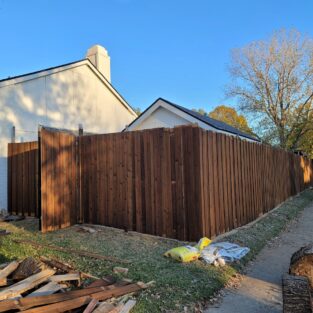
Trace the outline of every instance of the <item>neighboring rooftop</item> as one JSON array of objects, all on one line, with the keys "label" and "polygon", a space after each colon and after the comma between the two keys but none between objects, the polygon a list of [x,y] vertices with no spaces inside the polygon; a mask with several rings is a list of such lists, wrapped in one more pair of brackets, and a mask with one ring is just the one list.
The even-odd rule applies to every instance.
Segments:
[{"label": "neighboring rooftop", "polygon": [[216,120],[212,118],[207,115],[203,115],[195,111],[186,108],[168,101],[164,99],[160,98],[161,99],[167,103],[177,108],[190,115],[215,128],[221,130],[225,131],[248,138],[250,139],[259,141],[257,138],[238,129],[218,120]]},{"label": "neighboring rooftop", "polygon": [[248,134],[242,131],[223,122],[216,120],[212,118],[207,115],[203,115],[199,113],[182,106],[178,105],[167,100],[162,98],[159,98],[151,104],[148,108],[127,127],[128,128],[132,125],[139,121],[147,111],[148,111],[155,105],[159,102],[161,101],[168,105],[173,107],[174,108],[179,110],[195,119],[200,121],[205,124],[213,128],[218,130],[236,135],[255,141],[260,141],[259,139],[250,134]]}]

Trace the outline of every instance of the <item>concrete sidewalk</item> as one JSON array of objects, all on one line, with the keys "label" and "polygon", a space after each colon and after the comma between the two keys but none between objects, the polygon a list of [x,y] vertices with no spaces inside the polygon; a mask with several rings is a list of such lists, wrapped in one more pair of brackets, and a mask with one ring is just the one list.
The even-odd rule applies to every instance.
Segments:
[{"label": "concrete sidewalk", "polygon": [[299,217],[290,224],[286,230],[282,233],[272,242],[267,245],[259,254],[254,262],[249,265],[241,283],[239,289],[225,288],[225,294],[220,303],[210,306],[204,313],[274,313],[282,312],[282,295],[281,282],[282,274],[288,272],[289,264],[291,255],[302,246],[313,242],[313,203],[303,210]]}]

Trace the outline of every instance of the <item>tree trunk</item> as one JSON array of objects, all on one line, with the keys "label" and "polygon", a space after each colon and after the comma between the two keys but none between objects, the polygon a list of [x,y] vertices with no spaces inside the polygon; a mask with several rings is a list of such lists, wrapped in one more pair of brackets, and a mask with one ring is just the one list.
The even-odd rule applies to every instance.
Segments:
[{"label": "tree trunk", "polygon": [[312,307],[309,282],[307,278],[300,276],[296,276],[285,274],[283,277],[282,285],[283,287],[283,313],[312,313]]},{"label": "tree trunk", "polygon": [[313,244],[303,247],[292,255],[290,263],[290,266],[289,273],[294,275],[307,277],[310,283],[312,290],[313,288]]}]

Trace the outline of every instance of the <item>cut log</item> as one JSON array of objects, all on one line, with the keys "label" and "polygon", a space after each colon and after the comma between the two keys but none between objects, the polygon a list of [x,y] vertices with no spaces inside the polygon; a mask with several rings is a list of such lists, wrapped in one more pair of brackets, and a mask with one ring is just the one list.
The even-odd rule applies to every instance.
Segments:
[{"label": "cut log", "polygon": [[53,275],[55,271],[51,269],[46,269],[19,282],[5,289],[0,292],[0,300],[2,300],[15,297],[20,295],[29,290],[35,287],[49,279],[49,277]]},{"label": "cut log", "polygon": [[26,298],[38,296],[50,295],[55,293],[60,290],[67,287],[67,285],[63,284],[59,284],[55,282],[50,282],[38,289],[26,296]]},{"label": "cut log", "polygon": [[0,271],[0,286],[6,286],[7,284],[7,277],[18,268],[19,264],[17,261],[12,261],[14,262],[9,263],[5,268]]},{"label": "cut log", "polygon": [[138,291],[142,289],[139,285],[135,284],[113,288],[109,290],[105,290],[100,292],[66,301],[56,303],[26,310],[25,309],[24,313],[48,313],[63,312],[77,308],[87,304],[94,299],[101,301],[109,299],[109,298],[121,296],[126,294],[131,293]]},{"label": "cut log", "polygon": [[43,269],[47,267],[41,262],[31,257],[29,257],[20,262],[20,263],[15,272],[13,273],[12,278],[15,280],[21,280],[27,278],[32,275],[36,274],[43,270]]},{"label": "cut log", "polygon": [[291,275],[285,274],[282,281],[283,293],[283,313],[312,313],[311,301],[309,281],[306,277],[298,276]]},{"label": "cut log", "polygon": [[100,255],[95,253],[82,250],[69,249],[57,246],[49,245],[42,244],[28,240],[16,240],[18,239],[12,241],[19,243],[28,244],[37,247],[44,248],[48,248],[53,250],[60,251],[71,254],[74,254],[82,256],[94,258],[113,262],[122,263],[128,264],[131,261],[123,260],[113,257]]},{"label": "cut log", "polygon": [[290,274],[301,276],[304,276],[308,278],[312,289],[313,287],[313,244],[303,247],[292,255],[290,265],[290,271],[289,269]]}]

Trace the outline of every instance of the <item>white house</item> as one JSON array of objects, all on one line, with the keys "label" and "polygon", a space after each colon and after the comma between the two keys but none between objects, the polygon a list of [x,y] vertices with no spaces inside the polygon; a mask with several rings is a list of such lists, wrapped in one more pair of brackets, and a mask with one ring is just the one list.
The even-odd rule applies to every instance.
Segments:
[{"label": "white house", "polygon": [[0,80],[0,209],[7,207],[7,145],[11,138],[12,127],[15,126],[16,132],[16,141],[26,141],[37,140],[38,125],[44,125],[53,127],[77,130],[79,123],[83,125],[84,131],[105,133],[121,131],[138,116],[112,85],[110,81],[110,58],[105,48],[97,45],[89,49],[85,59],[71,63],[18,76]]},{"label": "white house", "polygon": [[159,98],[151,105],[136,119],[125,128],[125,131],[130,131],[148,129],[161,127],[170,128],[181,125],[196,124],[200,127],[207,130],[223,133],[228,135],[237,136],[248,141],[259,142],[259,140],[253,136],[245,133],[223,122],[213,119],[206,115],[202,115],[194,111],[173,103],[161,98]]}]

